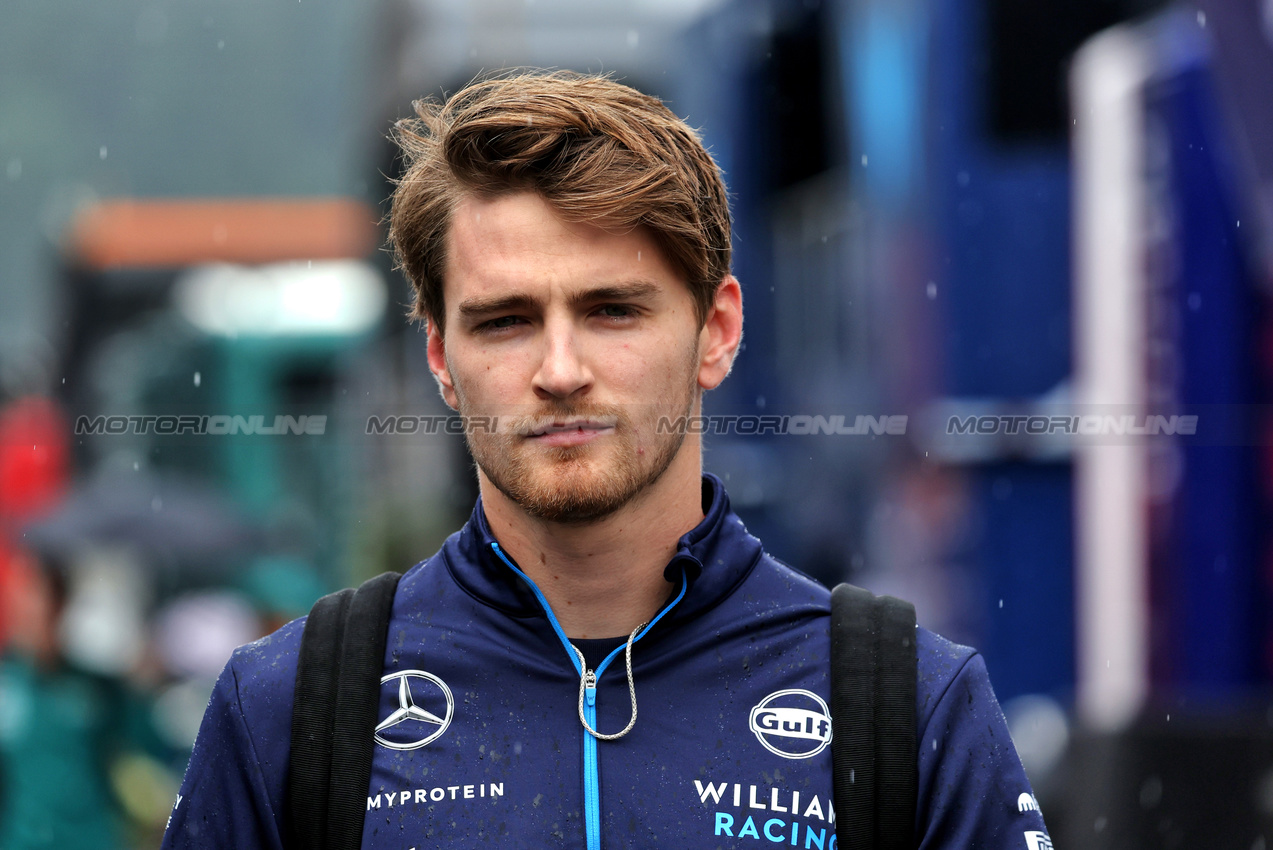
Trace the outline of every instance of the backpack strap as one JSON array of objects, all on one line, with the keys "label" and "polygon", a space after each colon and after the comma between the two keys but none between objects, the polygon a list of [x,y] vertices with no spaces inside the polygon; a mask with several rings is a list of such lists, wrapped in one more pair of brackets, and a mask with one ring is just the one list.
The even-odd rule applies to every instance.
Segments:
[{"label": "backpack strap", "polygon": [[288,846],[310,850],[353,850],[360,847],[371,766],[389,618],[400,573],[387,572],[363,583],[357,590],[350,588],[323,597],[314,604],[304,627],[299,654],[293,705],[287,800],[290,822]]},{"label": "backpack strap", "polygon": [[913,850],[918,779],[916,693],[917,659],[915,610],[911,604],[889,596],[877,597],[862,588],[840,583],[832,592],[831,648],[832,681],[831,700],[833,732],[832,749],[836,826],[839,845],[847,850]]}]

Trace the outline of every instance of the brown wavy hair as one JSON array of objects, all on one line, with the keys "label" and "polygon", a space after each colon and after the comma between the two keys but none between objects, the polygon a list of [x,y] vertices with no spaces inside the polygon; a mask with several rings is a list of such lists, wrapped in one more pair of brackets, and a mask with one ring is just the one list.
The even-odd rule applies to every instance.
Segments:
[{"label": "brown wavy hair", "polygon": [[538,193],[567,221],[593,223],[621,232],[643,225],[653,232],[670,261],[684,275],[702,324],[721,280],[729,273],[731,252],[728,201],[721,172],[695,132],[658,100],[606,77],[563,72],[521,72],[473,82],[444,102],[424,99],[413,104],[417,117],[397,122],[393,137],[404,153],[406,169],[394,188],[389,216],[389,241],[397,263],[415,287],[412,317],[444,325],[443,276],[451,214],[465,194],[487,197],[528,190]]}]

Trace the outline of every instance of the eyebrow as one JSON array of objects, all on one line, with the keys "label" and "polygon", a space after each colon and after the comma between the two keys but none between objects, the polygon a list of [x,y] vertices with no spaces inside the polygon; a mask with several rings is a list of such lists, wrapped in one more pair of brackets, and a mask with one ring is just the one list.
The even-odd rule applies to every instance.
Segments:
[{"label": "eyebrow", "polygon": [[460,303],[457,308],[460,318],[471,319],[478,318],[496,313],[525,310],[533,307],[538,303],[538,299],[523,295],[512,295],[500,297],[468,299]]},{"label": "eyebrow", "polygon": [[[659,292],[660,287],[652,282],[644,280],[634,280],[625,282],[581,290],[568,296],[568,304],[572,307],[590,303],[650,298]],[[540,307],[540,299],[523,294],[485,298],[474,298],[463,301],[456,307],[460,317],[469,320],[499,313],[523,311]]]},{"label": "eyebrow", "polygon": [[568,303],[573,307],[577,307],[583,304],[610,301],[620,301],[638,299],[647,299],[654,296],[660,291],[660,287],[652,282],[644,280],[634,280],[625,282],[583,290],[568,296]]}]

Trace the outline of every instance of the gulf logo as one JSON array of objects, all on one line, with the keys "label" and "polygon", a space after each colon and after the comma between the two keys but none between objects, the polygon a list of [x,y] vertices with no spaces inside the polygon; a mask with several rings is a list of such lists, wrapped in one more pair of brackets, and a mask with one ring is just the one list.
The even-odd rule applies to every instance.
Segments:
[{"label": "gulf logo", "polygon": [[786,758],[797,759],[809,758],[823,751],[832,740],[831,715],[824,700],[810,691],[801,689],[788,689],[771,693],[759,702],[750,712],[749,727],[763,746],[769,751]]}]

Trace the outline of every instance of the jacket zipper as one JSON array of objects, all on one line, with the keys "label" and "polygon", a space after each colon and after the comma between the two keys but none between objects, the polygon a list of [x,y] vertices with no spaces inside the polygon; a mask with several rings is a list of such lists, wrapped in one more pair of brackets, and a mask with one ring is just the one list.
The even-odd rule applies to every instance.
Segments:
[{"label": "jacket zipper", "polygon": [[[599,768],[597,753],[597,739],[584,729],[583,738],[584,798],[585,808],[585,828],[586,842],[588,850],[600,850],[601,844]],[[597,729],[596,700],[596,688],[597,674],[590,670],[585,673],[585,698],[584,713],[588,723],[593,729]]]},{"label": "jacket zipper", "polygon": [[[593,671],[582,667],[573,647],[540,589],[503,551],[498,542],[492,541],[490,546],[500,560],[524,580],[534,593],[559,639],[576,673],[584,679],[585,692],[584,715],[590,727],[597,729],[596,696],[597,680],[617,655],[625,650],[625,646],[616,647]],[[601,850],[601,818],[599,768],[597,754],[597,739],[585,729],[583,735],[584,812],[586,847],[590,850]],[[681,590],[633,639],[634,645],[650,631],[685,595],[688,589],[688,580],[683,570]]]}]

